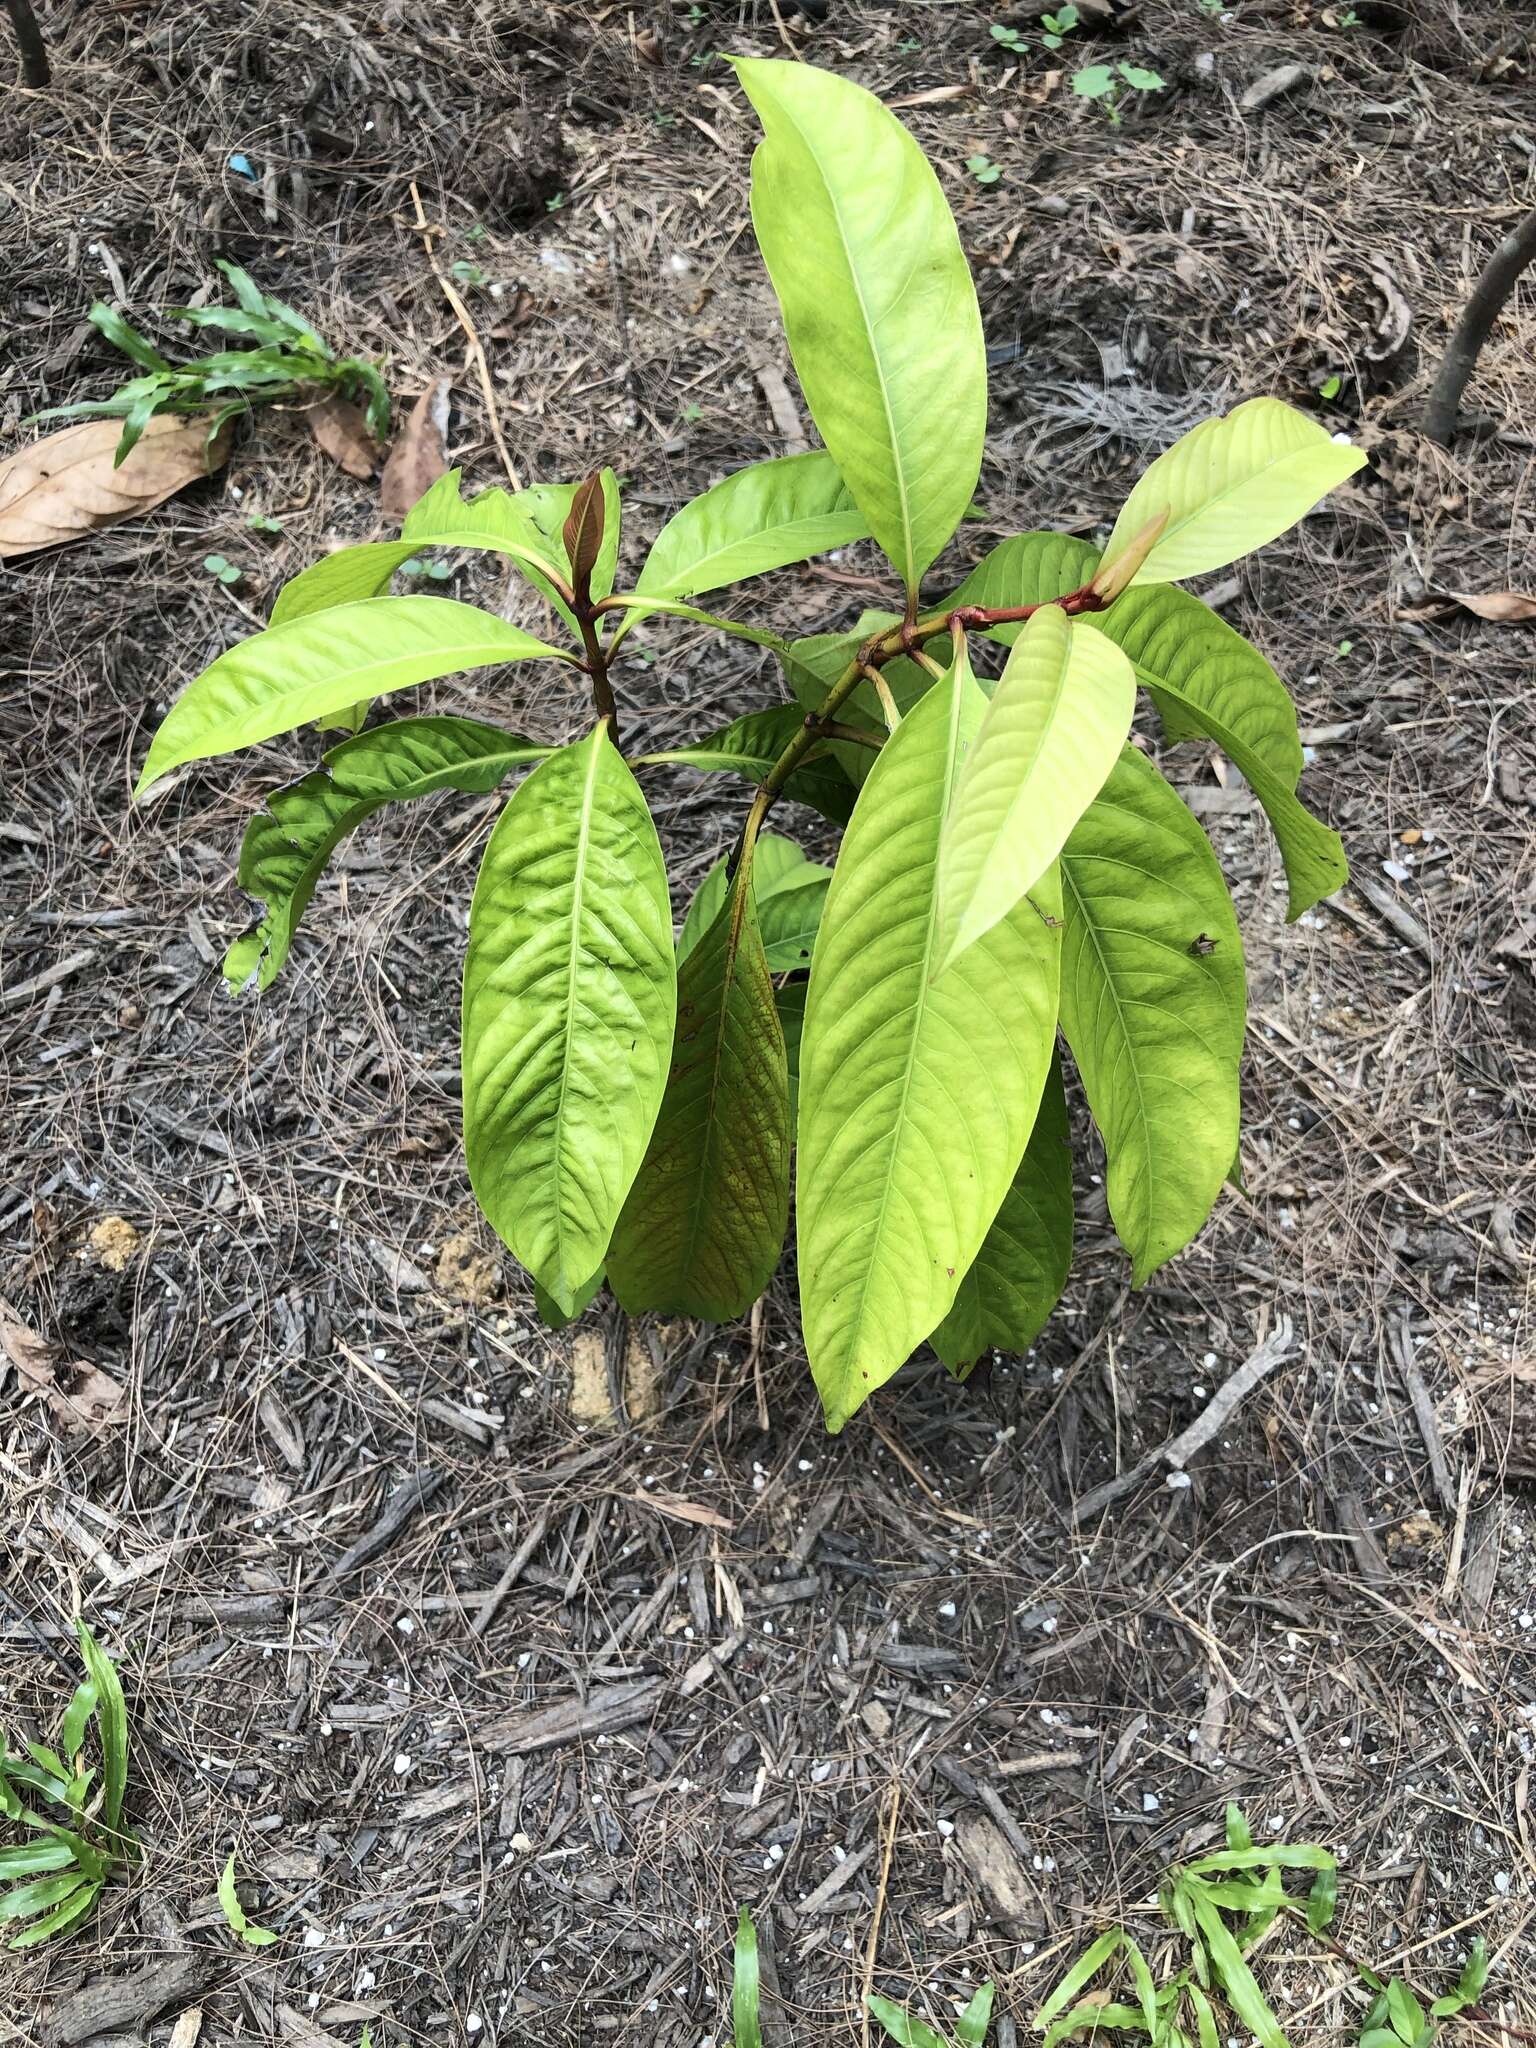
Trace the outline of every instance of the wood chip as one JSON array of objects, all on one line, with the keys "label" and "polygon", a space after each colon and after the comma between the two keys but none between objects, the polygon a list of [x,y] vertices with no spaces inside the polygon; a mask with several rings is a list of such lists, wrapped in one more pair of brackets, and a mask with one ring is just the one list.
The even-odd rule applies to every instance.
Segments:
[{"label": "wood chip", "polygon": [[164,415],[151,419],[140,440],[120,467],[113,463],[123,424],[115,419],[88,419],[17,452],[0,464],[0,560],[14,559],[47,548],[80,540],[93,532],[154,509],[179,491],[221,467],[228,454],[231,427],[226,423],[210,441],[208,415]]},{"label": "wood chip", "polygon": [[1258,111],[1274,100],[1293,91],[1310,80],[1312,76],[1311,67],[1299,62],[1292,62],[1274,68],[1263,74],[1248,87],[1239,100],[1240,110],[1244,112]]},{"label": "wood chip", "polygon": [[545,1708],[521,1711],[483,1723],[474,1736],[479,1745],[509,1755],[527,1754],[603,1734],[617,1732],[649,1720],[666,1690],[665,1679],[647,1678],[594,1688],[585,1699],[573,1698]]}]

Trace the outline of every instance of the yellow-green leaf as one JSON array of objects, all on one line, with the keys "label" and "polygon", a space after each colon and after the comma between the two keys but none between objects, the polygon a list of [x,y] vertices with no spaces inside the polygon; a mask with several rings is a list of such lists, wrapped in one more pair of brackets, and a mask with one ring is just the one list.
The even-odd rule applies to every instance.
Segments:
[{"label": "yellow-green leaf", "polygon": [[1168,513],[1167,523],[1135,576],[1131,587],[1174,581],[1220,569],[1286,531],[1367,460],[1361,448],[1335,441],[1315,419],[1276,399],[1260,397],[1245,402],[1226,415],[1195,427],[1148,467],[1123,506],[1100,566],[1107,569],[1161,513]]},{"label": "yellow-green leaf", "polygon": [[1135,677],[1126,656],[1103,636],[1075,628],[1062,609],[1051,604],[1036,612],[1016,642],[975,738],[968,749],[941,838],[939,862],[937,957],[941,973],[1011,910],[1055,861],[1070,830],[1106,779],[1126,739],[1135,705]]},{"label": "yellow-green leaf", "polygon": [[871,94],[844,78],[801,62],[741,60],[735,68],[765,130],[752,167],[752,222],[782,310],[792,358],[817,427],[877,541],[910,591],[954,532],[972,499],[979,473],[986,418],[985,353],[975,291],[952,217],[935,174],[912,136]]},{"label": "yellow-green leaf", "polygon": [[654,542],[635,586],[640,594],[683,598],[699,595],[796,562],[865,537],[869,530],[829,452],[820,449],[752,465],[730,474],[684,506],[664,526]]}]

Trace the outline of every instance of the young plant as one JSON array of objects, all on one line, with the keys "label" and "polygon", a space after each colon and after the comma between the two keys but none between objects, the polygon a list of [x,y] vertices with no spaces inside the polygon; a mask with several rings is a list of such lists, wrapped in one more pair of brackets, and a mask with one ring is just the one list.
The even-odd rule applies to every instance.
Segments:
[{"label": "young plant", "polygon": [[[1072,1210],[1062,1034],[1106,1151],[1109,1211],[1141,1284],[1197,1234],[1236,1162],[1246,987],[1237,921],[1205,833],[1130,730],[1140,688],[1172,741],[1197,736],[1227,751],[1276,828],[1295,918],[1345,881],[1342,846],[1296,797],[1302,757],[1293,703],[1271,667],[1179,581],[1221,569],[1293,525],[1365,460],[1297,409],[1261,397],[1199,427],[1149,465],[1103,549],[1048,531],[1006,538],[945,595],[924,585],[975,500],[987,417],[986,358],[974,287],[940,183],[908,132],[862,89],[805,63],[747,60],[736,71],[766,130],[752,167],[752,212],[803,391],[825,447],[735,471],[677,512],[655,537],[632,587],[616,588],[621,496],[614,474],[464,499],[449,475],[411,509],[399,540],[348,547],[309,567],[279,594],[268,629],[234,646],[187,686],[154,737],[138,791],[185,765],[262,742],[457,671],[550,660],[589,677],[594,722],[567,745],[455,715],[412,716],[354,733],[250,822],[239,877],[267,912],[224,963],[230,985],[271,985],[333,846],[378,808],[446,788],[484,793],[529,768],[491,830],[470,908],[462,1010],[463,1115],[469,1176],[484,1212],[561,1321],[607,1281],[623,1308],[731,1320],[748,1310],[777,1267],[797,1146],[797,1245],[804,1342],[833,1432],[926,1341],[959,1378],[988,1349],[1026,1347],[1053,1309],[1071,1262]],[[627,755],[614,660],[639,622],[658,613],[716,627],[773,652],[787,696],[677,750]],[[895,572],[892,607],[795,641],[700,608],[703,595],[870,535]],[[639,774],[668,763],[756,784],[732,852],[675,947],[665,860]],[[444,596],[386,594],[394,571],[431,547],[484,549],[509,558],[551,606],[563,646]],[[807,881],[793,967],[779,951],[766,821],[785,797],[845,829],[830,881]],[[1008,650],[1000,681],[974,665],[992,642]]]},{"label": "young plant", "polygon": [[[39,1945],[76,1925],[91,1908],[116,1864],[125,1860],[132,1843],[120,1826],[127,1774],[127,1717],[121,1685],[113,1662],[102,1652],[82,1619],[75,1624],[86,1675],[61,1718],[56,1747],[28,1741],[25,1756],[11,1753],[0,1730],[0,1817],[28,1837],[19,1842],[0,1841],[0,1880],[13,1885],[0,1895],[0,1927],[22,1923],[8,1945],[17,1950]],[[93,1732],[96,1761],[87,1761],[87,1734]]]},{"label": "young plant", "polygon": [[240,1900],[235,1877],[235,1853],[231,1852],[218,1880],[217,1895],[228,1925],[238,1939],[248,1945],[260,1947],[274,1943],[279,1938],[274,1931],[250,1921]]},{"label": "young plant", "polygon": [[1434,1999],[1426,2010],[1410,1987],[1400,1979],[1385,1981],[1362,1967],[1361,1974],[1377,1995],[1367,2013],[1360,2037],[1360,2048],[1430,2048],[1439,2033],[1438,2021],[1477,2011],[1489,1970],[1485,1941],[1480,1935],[1474,1942],[1453,1991]]},{"label": "young plant", "polygon": [[1080,19],[1078,8],[1069,2],[1054,13],[1046,13],[1041,16],[1043,33],[1042,42],[1047,49],[1055,50],[1061,48],[1067,35],[1078,27]]},{"label": "young plant", "polygon": [[[868,2000],[868,2013],[877,2020],[886,2036],[900,2048],[985,2048],[996,1987],[990,1981],[979,1987],[962,2015],[955,2020],[953,2036],[949,2038],[888,1999],[872,1995]],[[761,2048],[758,1947],[755,1926],[746,1907],[739,1910],[733,1957],[732,2048]]]},{"label": "young plant", "polygon": [[1121,60],[1116,65],[1098,64],[1081,67],[1072,78],[1072,90],[1077,96],[1103,103],[1111,125],[1120,126],[1122,119],[1121,102],[1126,91],[1141,93],[1164,90],[1166,82],[1157,72]]},{"label": "young plant", "polygon": [[387,432],[390,412],[387,392],[376,368],[355,358],[338,359],[317,332],[292,309],[259,289],[247,273],[230,261],[217,264],[235,292],[237,307],[167,308],[168,315],[198,329],[212,329],[255,342],[254,347],[227,349],[176,368],[116,310],[99,302],[90,307],[89,320],[111,344],[140,366],[144,374],[127,381],[111,398],[53,407],[31,416],[35,420],[97,416],[123,418],[124,424],[113,462],[120,466],[156,413],[198,413],[215,406],[209,432],[210,441],[230,418],[263,405],[335,394],[363,404],[370,430],[381,439]]}]

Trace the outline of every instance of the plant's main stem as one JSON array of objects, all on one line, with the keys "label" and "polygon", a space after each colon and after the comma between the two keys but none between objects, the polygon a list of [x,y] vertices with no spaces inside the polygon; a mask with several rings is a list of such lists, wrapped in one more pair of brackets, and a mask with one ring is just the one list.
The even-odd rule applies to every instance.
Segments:
[{"label": "plant's main stem", "polygon": [[1054,604],[1072,617],[1104,610],[1108,601],[1086,585],[1059,598],[1011,607],[953,606],[921,618],[909,617],[868,639],[830,687],[818,710],[807,718],[759,787],[727,869],[733,876],[743,857],[750,851],[772,807],[812,746],[827,736],[837,713],[868,672],[901,655],[915,656],[925,642],[945,633],[954,636],[957,645],[965,630],[981,630],[994,625],[1025,622],[1046,603]]},{"label": "plant's main stem", "polygon": [[576,604],[573,608],[580,631],[586,659],[585,666],[591,679],[594,709],[598,717],[608,721],[610,737],[615,747],[619,747],[617,708],[608,671],[607,656],[596,629],[597,608],[589,604]]}]

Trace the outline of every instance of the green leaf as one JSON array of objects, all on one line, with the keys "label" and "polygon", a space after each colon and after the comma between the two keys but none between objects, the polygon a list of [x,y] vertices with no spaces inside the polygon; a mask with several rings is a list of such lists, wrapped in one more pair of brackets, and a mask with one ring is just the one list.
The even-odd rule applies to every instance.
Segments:
[{"label": "green leaf", "polygon": [[[1294,703],[1264,657],[1196,597],[1165,584],[1127,592],[1104,613],[1088,615],[1080,623],[1109,637],[1131,660],[1139,683],[1152,694],[1170,741],[1205,734],[1228,754],[1258,796],[1276,836],[1290,883],[1289,917],[1294,918],[1344,884],[1348,870],[1338,836],[1311,816],[1295,795],[1303,763]],[[949,602],[991,606],[1048,602],[1090,582],[1099,560],[1090,546],[1057,534],[1028,534],[1005,541],[978,564]],[[989,630],[989,636],[1011,645],[1023,628],[1011,623]]]},{"label": "green leaf", "polygon": [[995,1987],[990,1981],[980,1986],[956,2024],[956,2040],[960,2048],[983,2048],[990,2023],[995,1991]]},{"label": "green leaf", "polygon": [[781,654],[785,643],[773,631],[717,615],[682,600],[655,596],[642,596],[637,593],[612,593],[604,600],[608,610],[634,612],[643,615],[655,613],[705,625]]},{"label": "green leaf", "polygon": [[956,228],[935,174],[910,134],[875,98],[848,80],[797,61],[737,60],[737,75],[764,125],[764,139],[752,161],[752,214],[757,237],[780,303],[792,358],[818,429],[876,539],[910,592],[953,533],[971,502],[978,478],[986,420],[985,352],[975,291]]},{"label": "green leaf", "polygon": [[1159,2028],[1158,2009],[1156,1989],[1145,1956],[1137,1943],[1127,1937],[1123,1945],[1125,1954],[1137,1995],[1138,2002],[1149,2035],[1156,2036]]},{"label": "green leaf", "polygon": [[1251,1829],[1241,1808],[1233,1800],[1226,1804],[1224,1820],[1225,1834],[1229,1850],[1243,1852],[1252,1851],[1254,1847]]},{"label": "green leaf", "polygon": [[1220,2037],[1214,2012],[1208,1998],[1198,1984],[1190,1983],[1186,1988],[1195,2017],[1197,2030],[1198,2048],[1220,2048]]},{"label": "green leaf", "polygon": [[948,2048],[942,2037],[925,2023],[888,1999],[872,1994],[867,1999],[867,2010],[880,2024],[886,2036],[901,2048]]},{"label": "green leaf", "polygon": [[137,797],[174,767],[252,745],[371,697],[456,672],[540,656],[569,660],[560,651],[475,607],[442,597],[379,597],[337,607],[259,632],[227,651],[190,683],[162,722],[135,791]]},{"label": "green leaf", "polygon": [[70,1870],[62,1874],[40,1877],[0,1896],[0,1923],[33,1916],[52,1909],[73,1894],[82,1881],[78,1871]]},{"label": "green leaf", "polygon": [[808,982],[803,976],[777,987],[775,999],[785,1043],[789,1100],[792,1128],[796,1125],[798,1118],[799,1070]]},{"label": "green leaf", "polygon": [[1085,2000],[1072,2008],[1046,2032],[1041,2048],[1052,2048],[1082,2033],[1084,2040],[1096,2041],[1101,2033],[1116,2031],[1142,2033],[1146,2030],[1143,2017],[1137,2008],[1112,2001],[1101,2003],[1096,2000]]},{"label": "green leaf", "polygon": [[677,1008],[670,905],[660,845],[643,794],[601,722],[592,734],[544,761],[513,795],[490,837],[473,898],[463,994],[463,1087],[466,1157],[476,1196],[499,1236],[565,1313],[605,1257],[612,1231],[644,1156],[663,1096]]},{"label": "green leaf", "polygon": [[[795,705],[782,705],[744,716],[691,746],[635,756],[634,766],[670,764],[689,766],[704,772],[719,771],[735,773],[760,784],[804,726],[803,714]],[[842,767],[830,757],[818,755],[806,760],[791,777],[784,793],[838,824],[845,824],[851,812],[855,791]]]},{"label": "green leaf", "polygon": [[1061,858],[1065,923],[1060,1018],[1107,1152],[1107,1199],[1117,1232],[1131,1254],[1138,1285],[1196,1235],[1220,1192],[1238,1148],[1239,1068],[1245,1021],[1246,990],[1240,936],[1225,882],[1201,828],[1152,764],[1128,746],[1105,786],[1074,829]]},{"label": "green leaf", "polygon": [[1400,2038],[1395,2029],[1389,2026],[1368,2026],[1361,2032],[1359,2048],[1401,2048]]},{"label": "green leaf", "polygon": [[239,1898],[235,1880],[235,1856],[232,1851],[221,1874],[217,1888],[219,1901],[231,1930],[247,1945],[264,1946],[277,1942],[278,1936],[274,1931],[250,1922]]},{"label": "green leaf", "polygon": [[[835,1433],[943,1319],[1006,1194],[1034,1122],[1052,1051],[1060,958],[1060,929],[1025,900],[950,970],[935,977],[937,844],[966,743],[980,726],[986,700],[962,656],[945,680],[920,701],[879,755],[845,835],[817,939],[801,1053],[798,1188],[799,1273],[806,1344],[830,1429]],[[1054,877],[1043,879],[1035,894],[1048,915],[1060,907]]]},{"label": "green leaf", "polygon": [[1417,2048],[1428,2024],[1423,2008],[1408,1986],[1400,1980],[1392,1980],[1387,1987],[1388,2009],[1392,2024],[1400,2039],[1411,2048]]},{"label": "green leaf", "polygon": [[0,1848],[0,1880],[33,1876],[74,1868],[76,1858],[67,1843],[49,1839],[9,1848]]},{"label": "green leaf", "polygon": [[726,1323],[741,1315],[767,1286],[783,1246],[788,1214],[791,1131],[783,1040],[748,874],[739,873],[723,907],[682,965],[678,978],[676,1036],[666,1090],[647,1153],[618,1222],[608,1254],[608,1280],[619,1303],[632,1315],[652,1309]]},{"label": "green leaf", "polygon": [[1278,1843],[1216,1852],[1191,1862],[1187,1867],[1191,1873],[1200,1874],[1211,1872],[1257,1868],[1262,1866],[1327,1871],[1335,1868],[1335,1860],[1331,1853],[1319,1845]]},{"label": "green leaf", "polygon": [[1121,76],[1132,89],[1140,91],[1152,91],[1164,89],[1166,81],[1156,71],[1122,61],[1116,66]]},{"label": "green leaf", "polygon": [[973,1264],[964,1275],[950,1311],[928,1340],[947,1367],[961,1377],[989,1350],[1023,1353],[1049,1318],[1064,1287],[1072,1257],[1073,1217],[1070,1130],[1059,1059],[1053,1059],[1027,1149]]},{"label": "green leaf", "polygon": [[[783,887],[794,885],[799,878],[829,876],[831,871],[820,864],[810,862],[800,845],[788,838],[768,832],[760,833],[754,852],[752,880],[760,917],[767,901]],[[727,861],[723,856],[706,874],[688,907],[678,939],[678,962],[685,960],[716,918],[728,895]]]},{"label": "green leaf", "polygon": [[764,462],[733,472],[680,509],[660,530],[635,585],[638,593],[683,598],[699,595],[779,568],[866,537],[870,530],[827,451],[816,450]]},{"label": "green leaf", "polygon": [[1072,87],[1074,94],[1089,99],[1101,98],[1115,89],[1115,78],[1110,66],[1101,64],[1081,67],[1073,76]]},{"label": "green leaf", "polygon": [[1242,1955],[1236,1941],[1216,1907],[1203,1890],[1195,1890],[1192,1901],[1194,1913],[1204,1939],[1210,1962],[1225,1997],[1240,2021],[1265,2048],[1288,2048],[1285,2036]]},{"label": "green leaf", "polygon": [[739,1912],[734,1948],[732,2006],[733,2048],[761,2048],[759,2009],[759,1959],[755,1925],[744,1906]]},{"label": "green leaf", "polygon": [[157,373],[170,373],[171,365],[117,310],[100,301],[91,306],[88,316],[90,322],[111,344],[146,370]]},{"label": "green leaf", "polygon": [[[873,610],[862,615],[853,631],[809,636],[793,642],[781,655],[786,679],[796,700],[806,713],[817,714],[829,690],[872,633],[898,623],[894,614]],[[902,716],[934,685],[931,673],[903,656],[884,664],[881,672]],[[885,739],[886,721],[871,683],[861,683],[838,712],[838,722],[858,727]],[[871,770],[879,750],[833,740],[826,750],[856,786],[861,786]]]},{"label": "green leaf", "polygon": [[605,1268],[599,1268],[590,1281],[577,1290],[571,1310],[568,1314],[550,1296],[538,1281],[534,1282],[535,1306],[542,1322],[551,1330],[557,1332],[567,1327],[584,1313],[603,1286],[606,1277]]},{"label": "green leaf", "polygon": [[804,869],[760,904],[760,928],[769,972],[774,973],[808,971],[830,883],[830,871],[808,862]]},{"label": "green leaf", "polygon": [[126,1786],[128,1763],[128,1730],[125,1700],[116,1665],[100,1648],[82,1617],[76,1620],[77,1639],[89,1678],[97,1693],[96,1724],[102,1753],[104,1794],[103,1817],[107,1830],[116,1831],[120,1822]]},{"label": "green leaf", "polygon": [[1274,398],[1260,397],[1245,402],[1223,417],[1201,423],[1151,464],[1131,492],[1119,516],[1102,561],[1109,566],[1153,520],[1166,513],[1167,523],[1133,580],[1132,587],[1181,579],[1222,569],[1287,530],[1367,460],[1362,449],[1335,441],[1314,418]]},{"label": "green leaf", "polygon": [[244,988],[254,973],[259,990],[270,987],[286,961],[294,934],[335,846],[385,803],[416,798],[447,787],[475,794],[492,790],[519,765],[545,758],[552,750],[476,721],[447,716],[395,720],[346,740],[326,753],[322,767],[269,795],[266,808],[250,818],[242,845],[238,879],[243,889],[266,904],[266,913],[257,928],[236,941],[226,954],[222,973],[232,989]]},{"label": "green leaf", "polygon": [[85,1882],[63,1896],[50,1912],[15,1937],[8,1945],[13,1951],[31,1949],[64,1932],[84,1916],[102,1889],[102,1879],[96,1878]]},{"label": "green leaf", "polygon": [[1135,679],[1128,659],[1101,635],[1075,629],[1060,608],[1048,605],[1036,613],[1015,643],[959,777],[940,843],[936,943],[940,973],[1012,910],[1056,860],[1071,829],[1107,779],[1128,736],[1135,705]]},{"label": "green leaf", "polygon": [[263,314],[220,306],[203,307],[169,307],[165,309],[166,315],[199,330],[209,329],[249,336],[269,345],[283,345],[289,340],[289,330],[279,321]]},{"label": "green leaf", "polygon": [[1306,1904],[1306,1919],[1309,1930],[1315,1935],[1320,1934],[1333,1922],[1337,1906],[1338,1882],[1336,1870],[1326,1869],[1319,1871],[1308,1893]]}]

